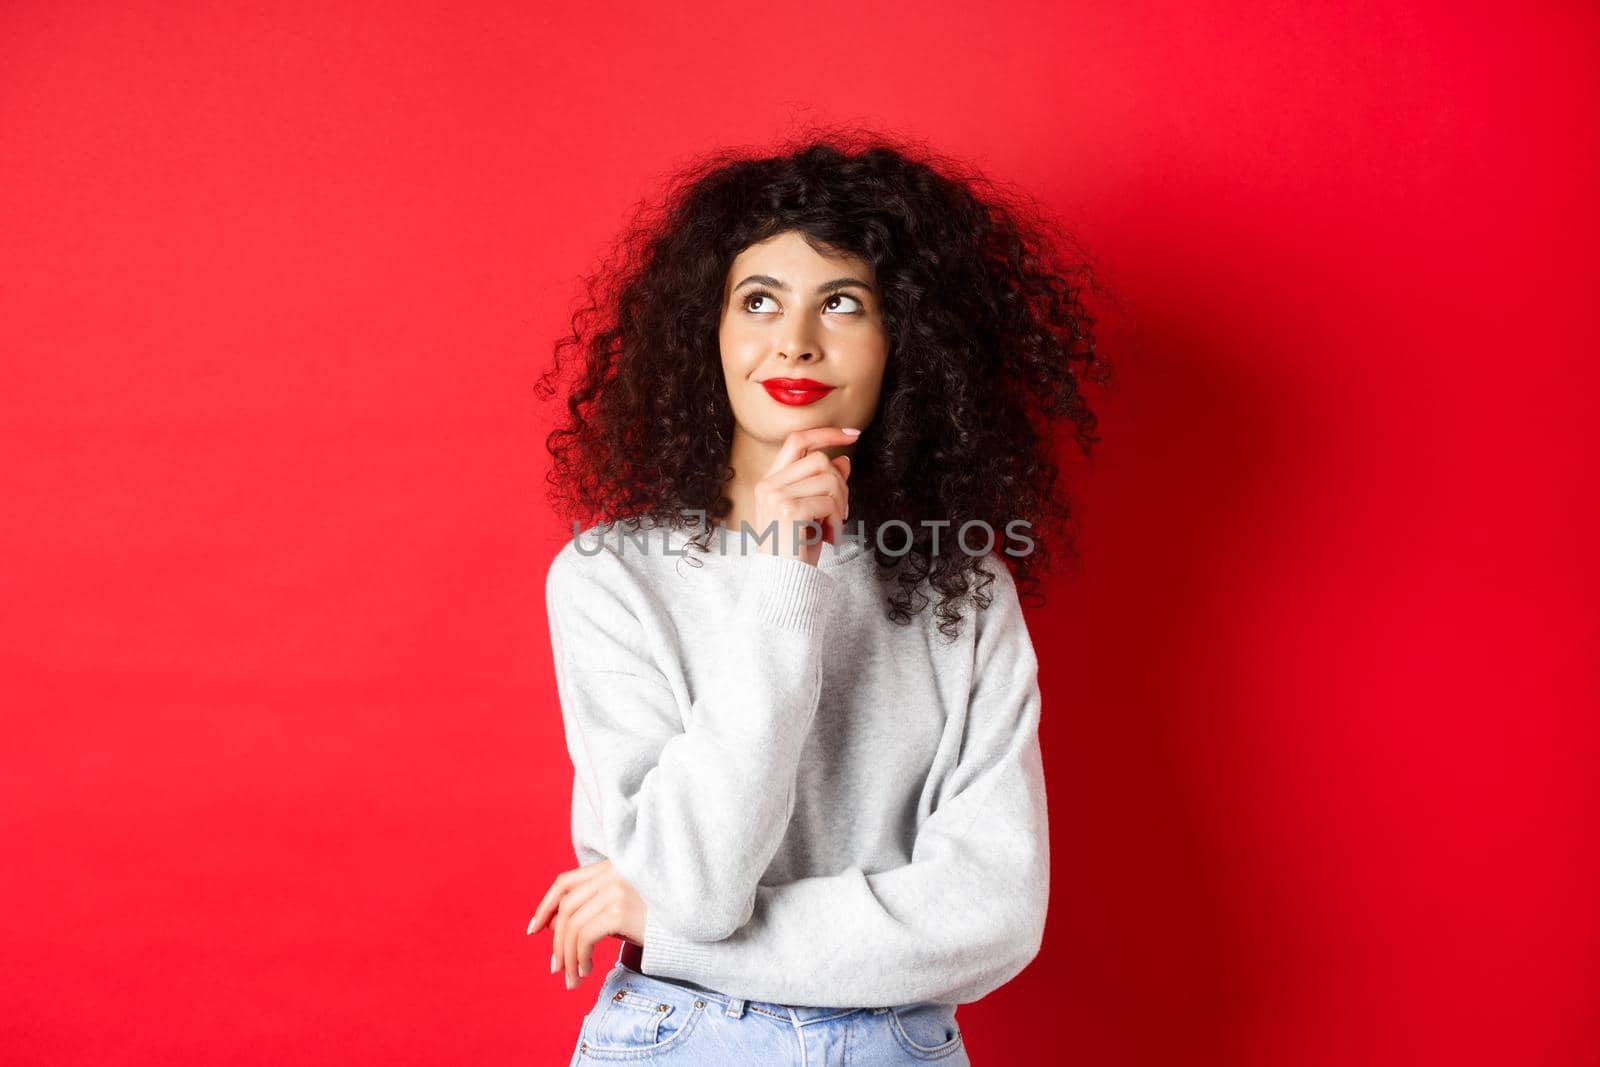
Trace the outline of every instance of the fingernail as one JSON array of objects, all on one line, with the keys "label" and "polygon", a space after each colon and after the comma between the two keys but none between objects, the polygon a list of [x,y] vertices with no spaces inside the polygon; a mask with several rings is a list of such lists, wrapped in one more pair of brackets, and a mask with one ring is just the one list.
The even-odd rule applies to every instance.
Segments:
[{"label": "fingernail", "polygon": [[566,987],[569,991],[575,987],[575,979],[569,974],[565,977]]},{"label": "fingernail", "polygon": [[861,432],[861,430],[857,428],[842,428],[843,432],[852,436],[858,436]]},{"label": "fingernail", "polygon": [[531,919],[526,932],[531,935],[534,931],[537,923],[537,915]]},{"label": "fingernail", "polygon": [[578,972],[579,978],[586,977],[589,972],[589,964],[580,964]]},{"label": "fingernail", "polygon": [[559,969],[559,960],[557,955],[553,954],[551,958],[551,964],[550,969],[552,974],[557,972]]}]

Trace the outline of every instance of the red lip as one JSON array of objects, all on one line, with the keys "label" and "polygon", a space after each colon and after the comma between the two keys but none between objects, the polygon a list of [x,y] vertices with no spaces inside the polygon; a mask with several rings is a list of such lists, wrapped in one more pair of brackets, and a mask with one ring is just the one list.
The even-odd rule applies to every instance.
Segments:
[{"label": "red lip", "polygon": [[827,395],[835,387],[807,378],[770,378],[761,383],[775,400],[788,405],[803,405],[811,403]]}]

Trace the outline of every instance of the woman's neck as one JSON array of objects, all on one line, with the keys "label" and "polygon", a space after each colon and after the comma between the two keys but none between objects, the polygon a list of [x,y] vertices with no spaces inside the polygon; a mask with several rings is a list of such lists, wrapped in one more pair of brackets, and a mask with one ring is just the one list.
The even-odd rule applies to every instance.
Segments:
[{"label": "woman's neck", "polygon": [[732,510],[722,521],[725,528],[736,534],[742,530],[741,523],[748,523],[752,530],[756,529],[754,486],[776,460],[781,445],[767,443],[751,437],[736,426],[727,462],[734,472],[723,484],[722,493],[732,501]]}]

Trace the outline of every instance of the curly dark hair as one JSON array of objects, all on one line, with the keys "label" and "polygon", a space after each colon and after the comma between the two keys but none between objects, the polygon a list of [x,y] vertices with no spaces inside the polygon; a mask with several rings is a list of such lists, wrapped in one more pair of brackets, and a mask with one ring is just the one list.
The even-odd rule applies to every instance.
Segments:
[{"label": "curly dark hair", "polygon": [[[1080,384],[1114,385],[1110,364],[1098,356],[1082,294],[1101,291],[1087,258],[1036,203],[917,144],[879,134],[834,130],[793,137],[778,154],[753,158],[726,149],[702,157],[671,180],[659,205],[642,204],[600,268],[584,280],[588,297],[535,389],[546,400],[558,389],[565,350],[576,349],[581,362],[566,399],[567,424],[548,433],[550,502],[581,529],[594,522],[653,520],[678,525],[686,514],[704,515],[706,539],[733,506],[723,493],[734,423],[720,358],[719,326],[726,273],[742,249],[785,231],[798,231],[816,247],[853,253],[875,267],[889,345],[879,406],[852,451],[850,526],[860,520],[864,546],[877,556],[879,581],[896,580],[902,589],[887,601],[891,620],[906,625],[930,601],[919,589],[924,581],[942,597],[936,611],[948,638],[959,630],[959,602],[970,592],[987,609],[992,580],[977,556],[945,548],[963,524],[980,519],[1001,539],[1009,521],[1027,520],[1033,551],[1009,558],[1019,591],[1038,597],[1036,569],[1049,567],[1056,538],[1076,560],[1074,514],[1053,456],[1057,423],[1069,426],[1086,460],[1099,437]],[[884,552],[875,531],[895,519],[910,526],[910,549],[899,555]],[[948,521],[935,553],[927,521]],[[897,549],[908,537],[897,529],[883,539]]]}]

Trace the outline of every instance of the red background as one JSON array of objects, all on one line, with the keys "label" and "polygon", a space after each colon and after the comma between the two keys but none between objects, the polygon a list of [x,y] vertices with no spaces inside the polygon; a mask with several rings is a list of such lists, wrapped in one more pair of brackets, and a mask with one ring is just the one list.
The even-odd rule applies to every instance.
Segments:
[{"label": "red background", "polygon": [[1587,4],[1524,5],[1488,16],[1453,5],[1029,4],[448,6],[11,4],[0,10],[0,427],[4,461],[5,891],[0,1037],[8,1063],[565,1063],[599,977],[570,993],[548,972],[549,936],[523,934],[532,909],[570,854],[569,786],[541,598],[546,565],[567,534],[542,503],[548,411],[530,393],[594,255],[673,167],[710,146],[765,143],[797,122],[855,120],[926,139],[1037,195],[1081,236],[1124,301],[1102,335],[1124,385],[1103,409],[1104,448],[1081,474],[1084,574],[1058,577],[1030,623],[1042,654],[1054,869],[1045,951],[1015,982],[960,1013],[974,1061],[1113,1065],[1594,1064],[1600,1056],[1600,871],[1596,856],[1594,344],[1597,15]]}]

